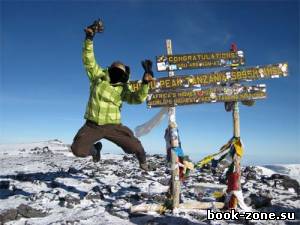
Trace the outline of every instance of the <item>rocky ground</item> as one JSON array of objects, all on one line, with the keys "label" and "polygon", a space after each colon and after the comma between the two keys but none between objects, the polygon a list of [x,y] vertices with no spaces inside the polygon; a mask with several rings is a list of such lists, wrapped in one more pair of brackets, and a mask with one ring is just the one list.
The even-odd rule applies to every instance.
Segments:
[{"label": "rocky ground", "polygon": [[[182,210],[174,214],[168,211],[163,215],[155,213],[141,214],[130,214],[130,206],[144,203],[154,203],[163,204],[166,199],[170,175],[163,155],[155,155],[147,156],[153,171],[147,172],[140,170],[136,159],[130,155],[118,155],[104,154],[100,163],[93,163],[90,158],[76,158],[69,151],[69,147],[58,140],[16,145],[0,145],[0,224],[7,224],[140,224],[156,225],[169,224],[300,224],[300,193],[299,184],[296,180],[263,167],[243,167],[242,185],[245,201],[254,211],[275,212],[296,212],[296,220],[290,221],[247,221],[243,220],[235,221],[207,221],[206,216],[206,210]],[[217,190],[221,190],[226,187],[220,171],[213,175],[208,167],[207,169],[193,171],[182,186],[181,202],[186,202],[191,200],[204,201],[215,201],[212,193]]]}]

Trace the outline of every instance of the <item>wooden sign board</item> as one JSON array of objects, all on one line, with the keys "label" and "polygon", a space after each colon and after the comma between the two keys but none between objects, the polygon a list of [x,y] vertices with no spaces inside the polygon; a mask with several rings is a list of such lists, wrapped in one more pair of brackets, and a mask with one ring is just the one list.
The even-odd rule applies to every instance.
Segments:
[{"label": "wooden sign board", "polygon": [[[188,75],[169,77],[158,78],[154,81],[149,84],[150,89],[150,93],[157,91],[177,89],[192,88],[199,86],[207,86],[224,83],[233,82],[251,81],[255,80],[264,79],[284,77],[288,75],[288,63],[279,63],[270,65],[245,68],[234,70],[226,70],[218,72],[192,75]],[[138,90],[142,83],[137,81],[133,81],[129,83],[134,91]]]},{"label": "wooden sign board", "polygon": [[220,102],[227,102],[249,100],[262,99],[266,97],[266,85],[257,85],[255,86],[242,86],[224,87],[220,86],[207,89],[203,90],[181,91],[164,92],[149,94],[147,100],[147,105],[150,107],[165,107],[193,104],[209,103]]},{"label": "wooden sign board", "polygon": [[245,63],[244,55],[243,51],[238,51],[236,52],[231,51],[227,52],[205,53],[182,54],[178,55],[168,55],[156,56],[157,71],[170,71],[186,69],[206,68],[219,67],[224,67],[244,65]]}]

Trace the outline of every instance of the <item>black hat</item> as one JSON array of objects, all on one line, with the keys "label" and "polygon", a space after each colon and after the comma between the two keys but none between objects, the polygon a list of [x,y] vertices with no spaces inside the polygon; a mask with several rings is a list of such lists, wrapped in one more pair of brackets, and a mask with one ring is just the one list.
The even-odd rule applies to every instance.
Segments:
[{"label": "black hat", "polygon": [[110,82],[112,83],[116,83],[120,82],[125,83],[129,80],[130,68],[123,63],[119,61],[116,61],[112,63],[108,70],[110,78]]}]

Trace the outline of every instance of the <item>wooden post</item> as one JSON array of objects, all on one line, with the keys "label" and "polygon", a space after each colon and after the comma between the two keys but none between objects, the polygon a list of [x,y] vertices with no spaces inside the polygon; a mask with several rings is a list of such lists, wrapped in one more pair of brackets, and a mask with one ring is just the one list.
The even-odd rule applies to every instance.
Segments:
[{"label": "wooden post", "polygon": [[[239,106],[239,102],[235,101],[233,107],[232,111],[233,123],[233,134],[235,138],[240,138],[240,125]],[[240,160],[241,160],[239,156],[236,153],[233,159],[237,174],[238,173],[239,176],[238,181],[239,190],[241,190],[241,186],[240,179],[241,175]],[[232,195],[230,201],[229,199],[228,207],[231,208],[236,209],[238,204],[238,201],[236,196]],[[231,51],[237,51],[237,48],[235,44],[232,44],[231,49]],[[230,67],[234,70],[236,70],[238,68],[234,66],[235,67]]]},{"label": "wooden post", "polygon": [[[172,208],[174,209],[179,207],[180,189],[179,170],[178,161],[178,157],[176,153],[172,149],[171,151],[171,182],[172,202]],[[171,147],[178,147],[179,143],[177,131],[176,116],[176,111],[175,107],[169,107],[168,111],[168,115],[169,119],[168,121],[170,138],[171,142]],[[172,55],[172,43],[170,39],[167,39],[166,42],[167,53],[168,55]],[[169,77],[174,76],[174,72],[169,70],[168,75]]]},{"label": "wooden post", "polygon": [[240,137],[240,123],[239,108],[239,104],[238,102],[234,102],[233,111],[232,110],[233,122],[233,133],[234,137]]},{"label": "wooden post", "polygon": [[[233,134],[235,138],[239,138],[240,136],[240,129],[239,110],[239,104],[238,102],[234,102],[234,105],[232,110],[233,122]],[[237,183],[238,181],[238,189],[241,190],[241,186],[240,179],[241,175],[240,162],[240,157],[236,154],[235,154],[233,159],[235,167],[239,177]],[[228,203],[228,208],[235,209],[237,208],[238,202],[237,197],[234,195],[232,195]]]}]

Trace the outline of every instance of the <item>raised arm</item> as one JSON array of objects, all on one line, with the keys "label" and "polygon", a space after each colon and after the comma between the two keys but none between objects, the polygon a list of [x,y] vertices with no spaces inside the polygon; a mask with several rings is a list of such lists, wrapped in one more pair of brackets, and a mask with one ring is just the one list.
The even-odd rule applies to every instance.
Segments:
[{"label": "raised arm", "polygon": [[95,58],[93,46],[93,41],[89,39],[86,39],[84,42],[82,57],[83,59],[83,63],[86,70],[88,76],[90,80],[94,80],[98,78],[104,78],[106,74],[105,70],[98,65]]},{"label": "raised arm", "polygon": [[98,32],[102,32],[103,30],[103,25],[102,21],[98,20],[99,21],[96,21],[85,29],[86,37],[85,42],[84,40],[83,53],[82,52],[83,63],[85,68],[88,76],[90,80],[94,80],[99,78],[104,79],[107,73],[104,69],[100,67],[96,61],[94,53],[93,39],[96,33]]},{"label": "raised arm", "polygon": [[155,79],[153,77],[152,64],[151,60],[145,60],[141,62],[145,72],[143,76],[142,83],[141,87],[136,91],[132,91],[131,87],[127,84],[124,87],[122,95],[122,100],[127,102],[130,104],[140,104],[146,100],[148,94],[149,88],[149,82],[150,82]]}]

